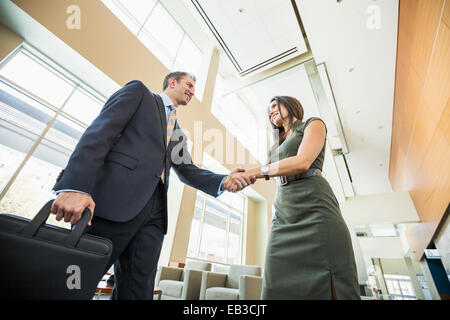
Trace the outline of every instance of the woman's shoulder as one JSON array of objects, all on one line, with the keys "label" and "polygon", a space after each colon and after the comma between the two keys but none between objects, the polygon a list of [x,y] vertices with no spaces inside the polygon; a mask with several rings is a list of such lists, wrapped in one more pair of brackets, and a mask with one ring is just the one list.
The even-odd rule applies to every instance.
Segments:
[{"label": "woman's shoulder", "polygon": [[304,121],[297,121],[296,126],[296,131],[301,132],[303,132],[310,123],[316,120],[322,121],[321,122],[324,124],[326,131],[327,129],[325,122],[319,117],[311,117]]}]

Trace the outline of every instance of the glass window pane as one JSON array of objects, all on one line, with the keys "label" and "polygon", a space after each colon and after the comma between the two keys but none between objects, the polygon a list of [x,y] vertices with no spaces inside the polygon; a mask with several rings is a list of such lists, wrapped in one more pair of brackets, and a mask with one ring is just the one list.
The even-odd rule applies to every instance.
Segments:
[{"label": "glass window pane", "polygon": [[232,201],[234,194],[230,192],[223,192],[217,199],[223,202],[228,204],[232,203]]},{"label": "glass window pane", "polygon": [[231,209],[230,215],[231,219],[235,219],[236,220],[241,221],[242,213],[233,209]]},{"label": "glass window pane", "polygon": [[199,258],[211,261],[220,262],[225,262],[226,228],[226,219],[223,215],[222,217],[216,214],[206,211],[205,214],[200,250],[199,254]]},{"label": "glass window pane", "polygon": [[162,46],[152,35],[145,30],[138,35],[138,39],[150,50],[153,55],[161,61],[161,63],[169,69],[171,68],[173,61],[173,57],[171,57],[167,51]]},{"label": "glass window pane", "polygon": [[158,43],[161,47],[165,49],[167,53],[169,58],[173,61],[176,55],[178,49],[182,40],[184,32],[161,5],[157,4],[151,15],[144,26],[144,30],[152,36]]},{"label": "glass window pane", "polygon": [[392,281],[388,280],[386,280],[386,284],[388,288],[388,292],[390,293],[394,293],[394,288],[392,284]]},{"label": "glass window pane", "polygon": [[[39,159],[35,157],[31,157],[14,182],[0,203],[0,211],[32,219],[44,204],[53,197],[52,188],[61,169],[61,168],[50,163]],[[48,220],[47,223],[56,225],[70,229],[70,223],[59,222],[55,220],[55,216],[51,215]],[[26,199],[23,198],[26,194]]]},{"label": "glass window pane", "polygon": [[195,207],[201,209],[203,208],[204,204],[204,197],[202,195],[198,195],[200,194],[198,191],[198,194],[196,198]]},{"label": "glass window pane", "polygon": [[234,208],[241,211],[243,210],[244,200],[244,198],[239,194],[233,194],[233,200],[231,204],[233,208]]},{"label": "glass window pane", "polygon": [[213,102],[219,104],[221,103],[222,96],[226,91],[225,80],[223,76],[219,73],[218,73],[216,77],[216,79],[213,97]]},{"label": "glass window pane", "polygon": [[229,237],[227,263],[232,264],[236,264],[240,263],[240,249],[241,227],[241,223],[239,219],[231,218],[230,221]]},{"label": "glass window pane", "polygon": [[[43,116],[47,115],[53,118],[55,111],[35,100],[24,94],[20,92],[16,89],[8,85],[1,81],[0,82],[0,93],[3,99],[8,99],[8,100],[16,98],[23,103],[28,105],[37,110],[30,109],[27,113],[34,115],[36,119],[40,119]],[[24,107],[19,108],[19,105],[15,108],[23,109]],[[7,101],[3,101],[4,103],[8,103]]]},{"label": "glass window pane", "polygon": [[75,148],[85,129],[85,128],[78,125],[72,121],[62,116],[59,116],[53,126],[46,135],[35,152],[34,156],[40,159],[48,162],[60,167],[65,167],[71,154]]},{"label": "glass window pane", "polygon": [[188,36],[184,36],[183,40],[176,58],[177,71],[178,70],[189,72],[193,74],[198,77],[198,72],[200,68],[202,60],[202,53],[196,45],[192,41]]},{"label": "glass window pane", "polygon": [[399,283],[402,290],[403,291],[407,291],[408,289],[407,283],[403,281],[399,282]]},{"label": "glass window pane", "polygon": [[22,52],[20,52],[0,70],[0,74],[21,87],[36,95],[58,108],[61,107],[65,100],[69,95],[73,88],[73,85],[64,80],[59,76]]},{"label": "glass window pane", "polygon": [[90,125],[93,120],[97,117],[103,107],[103,103],[84,92],[84,91],[77,89],[71,97],[63,109],[63,112],[68,114],[79,120],[85,124]]},{"label": "glass window pane", "polygon": [[0,190],[2,190],[19,166],[36,141],[45,129],[49,121],[54,117],[55,113],[47,108],[37,103],[33,99],[33,105],[26,103],[25,101],[29,102],[25,96],[6,86],[0,82],[0,180]]},{"label": "glass window pane", "polygon": [[[20,92],[18,88],[23,88],[51,104],[60,107],[74,89],[73,85],[49,65],[39,62],[22,51],[12,58],[3,68],[0,73],[12,82],[11,87],[0,80],[0,187],[3,189],[12,176],[48,125],[51,120],[55,118],[56,113],[50,108]],[[76,123],[62,115],[58,117],[26,163],[0,202],[0,211],[30,218],[34,217],[43,204],[54,197],[52,190],[59,172],[67,163],[70,156],[86,127],[81,125],[81,121],[87,121],[92,118],[92,110],[98,113],[100,103],[93,98],[88,96],[84,90],[80,88],[78,95],[72,96],[72,100],[67,109],[71,116],[80,120],[80,124]],[[70,224],[56,221],[51,215],[47,223],[55,224],[70,229]]]},{"label": "glass window pane", "polygon": [[124,8],[118,1],[112,0],[102,0],[103,4],[135,35],[139,32],[140,28],[140,25],[136,19],[128,12]]},{"label": "glass window pane", "polygon": [[206,207],[208,211],[213,213],[222,215],[227,216],[229,211],[227,207],[225,207],[218,201],[216,201],[210,198],[207,198],[206,205]]},{"label": "glass window pane", "polygon": [[155,0],[118,0],[119,4],[128,11],[131,16],[135,18],[137,22],[141,25],[143,24],[150,13],[156,2]]},{"label": "glass window pane", "polygon": [[1,143],[0,144],[0,192],[4,188],[25,157],[26,153],[21,152],[14,149],[15,148],[10,148]]},{"label": "glass window pane", "polygon": [[200,229],[201,217],[202,211],[196,207],[194,211],[194,214],[191,226],[187,257],[188,256],[191,257],[196,257],[196,252],[198,244],[199,239]]},{"label": "glass window pane", "polygon": [[[242,221],[243,211],[233,209],[230,205],[236,195],[229,193],[223,194],[217,199],[199,192],[198,191],[194,212],[188,249],[188,253],[189,257],[203,259],[214,262],[241,264],[242,230]],[[201,218],[204,203],[206,204],[204,217],[202,222]],[[196,249],[199,245],[199,254],[196,253]],[[203,227],[200,225],[203,221]],[[197,243],[200,238],[200,244]]]},{"label": "glass window pane", "polygon": [[[247,148],[254,157],[261,160],[261,156],[258,152],[259,135],[261,131],[257,128],[257,120],[254,115],[249,109],[242,99],[236,94],[230,94],[219,99],[220,103],[214,107],[221,110],[213,111],[216,116],[229,131],[234,133],[233,134],[243,146]],[[235,117],[236,113],[240,115],[239,117]]]},{"label": "glass window pane", "polygon": [[411,282],[408,282],[408,294],[415,297],[416,296],[415,293],[414,289]]},{"label": "glass window pane", "polygon": [[[84,129],[71,121],[60,116],[39,145],[22,170],[0,203],[0,208],[2,212],[6,212],[29,218],[32,218],[38,211],[43,204],[54,196],[52,190],[59,172],[64,168]],[[70,224],[62,221],[59,222],[54,219],[55,215],[51,215],[47,223],[57,225],[66,228],[70,228]],[[25,202],[22,195],[26,195],[26,200]]]}]

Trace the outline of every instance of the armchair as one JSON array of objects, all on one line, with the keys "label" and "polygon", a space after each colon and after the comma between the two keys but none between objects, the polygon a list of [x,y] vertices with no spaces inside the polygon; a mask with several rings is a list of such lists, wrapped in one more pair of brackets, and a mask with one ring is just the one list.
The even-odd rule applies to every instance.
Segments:
[{"label": "armchair", "polygon": [[261,297],[262,282],[261,271],[261,267],[257,266],[231,265],[228,274],[211,272],[203,272],[200,294],[200,300],[259,300]]},{"label": "armchair", "polygon": [[211,263],[190,260],[186,262],[186,264],[184,268],[161,266],[158,271],[155,282],[156,286],[161,289],[162,293],[161,296],[161,300],[198,300],[200,292],[202,276],[202,271],[211,271]]}]

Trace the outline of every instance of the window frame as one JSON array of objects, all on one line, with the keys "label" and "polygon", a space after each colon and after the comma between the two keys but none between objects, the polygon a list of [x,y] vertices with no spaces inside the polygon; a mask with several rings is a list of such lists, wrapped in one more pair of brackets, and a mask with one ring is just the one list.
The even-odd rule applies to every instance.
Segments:
[{"label": "window frame", "polygon": [[[418,300],[412,284],[411,278],[407,276],[392,275],[386,274],[384,278],[388,292],[388,295],[396,300]],[[401,284],[407,284],[408,290],[402,288]],[[409,288],[414,295],[407,294],[410,292]],[[394,288],[394,291],[390,290]]]},{"label": "window frame", "polygon": [[[196,240],[196,244],[194,256],[189,255],[189,243],[188,245],[187,258],[190,259],[210,262],[224,265],[228,265],[229,243],[231,219],[232,212],[240,211],[227,203],[221,200],[207,194],[197,189],[197,193],[195,202],[196,204],[200,193],[203,198],[201,209],[201,213],[199,223],[199,232]],[[204,225],[206,208],[206,205],[208,198],[218,202],[227,209],[226,233],[225,252],[224,261],[213,261],[205,259],[199,257],[202,242]],[[248,202],[248,198],[239,193],[237,195],[243,198],[242,210],[240,213],[240,228],[239,251],[239,261],[234,263],[242,264],[244,257],[244,246],[245,242],[244,239],[246,235],[245,229],[247,214]],[[196,206],[194,204],[194,211]],[[194,215],[192,219],[194,219]]]},{"label": "window frame", "polygon": [[[205,60],[205,55],[207,51],[199,46],[186,31],[183,27],[161,1],[157,0],[148,14],[143,23],[140,23],[136,17],[120,2],[116,0],[102,0],[102,2],[105,6],[142,44],[154,55],[156,59],[170,71],[187,71],[193,73],[199,79],[207,76],[203,74],[202,67],[202,62],[201,62],[196,71],[192,70],[188,70],[189,68],[180,64],[179,59],[180,50],[186,37],[197,48],[200,53],[200,61],[206,61]],[[152,15],[156,9],[161,9],[180,30],[182,34],[180,41],[177,46],[176,53],[172,56],[169,49],[162,44],[161,40],[154,36],[150,31],[146,29],[146,25],[151,22]],[[115,7],[115,9],[120,11],[133,25],[137,32],[135,32],[118,16],[111,10],[110,6],[105,4],[105,1],[109,2],[109,4]],[[203,90],[196,90],[202,94],[196,94],[196,96],[201,102],[203,99]],[[174,68],[177,64],[181,66],[183,70],[174,70]],[[151,40],[153,50],[145,43]],[[163,55],[165,60],[158,56]]]},{"label": "window frame", "polygon": [[0,190],[0,203],[8,192],[15,181],[37,149],[46,142],[46,138],[49,132],[54,126],[59,117],[68,121],[72,121],[77,125],[85,129],[90,126],[64,112],[64,107],[75,92],[80,89],[93,98],[104,104],[108,100],[105,96],[95,89],[90,85],[74,75],[69,71],[47,56],[27,42],[23,42],[18,46],[4,59],[0,63],[0,71],[19,54],[22,53],[51,72],[52,72],[63,80],[69,83],[72,87],[71,91],[61,106],[56,106],[23,88],[18,84],[0,75],[0,82],[39,104],[49,109],[53,114],[50,121],[44,125],[44,129],[32,143],[32,147],[26,152],[25,156],[5,185]]}]

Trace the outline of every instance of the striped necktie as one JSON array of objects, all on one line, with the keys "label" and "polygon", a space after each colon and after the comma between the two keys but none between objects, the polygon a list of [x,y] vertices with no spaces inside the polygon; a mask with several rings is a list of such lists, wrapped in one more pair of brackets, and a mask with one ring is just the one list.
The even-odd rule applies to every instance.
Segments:
[{"label": "striped necktie", "polygon": [[169,114],[167,126],[167,145],[168,145],[174,130],[176,119],[176,111],[174,107],[173,106],[169,106],[170,111]]},{"label": "striped necktie", "polygon": [[[176,119],[176,109],[171,105],[167,107],[170,109],[167,126],[167,146],[169,143],[174,130]],[[165,169],[163,169],[161,176],[162,181],[164,181],[165,175]]]}]

